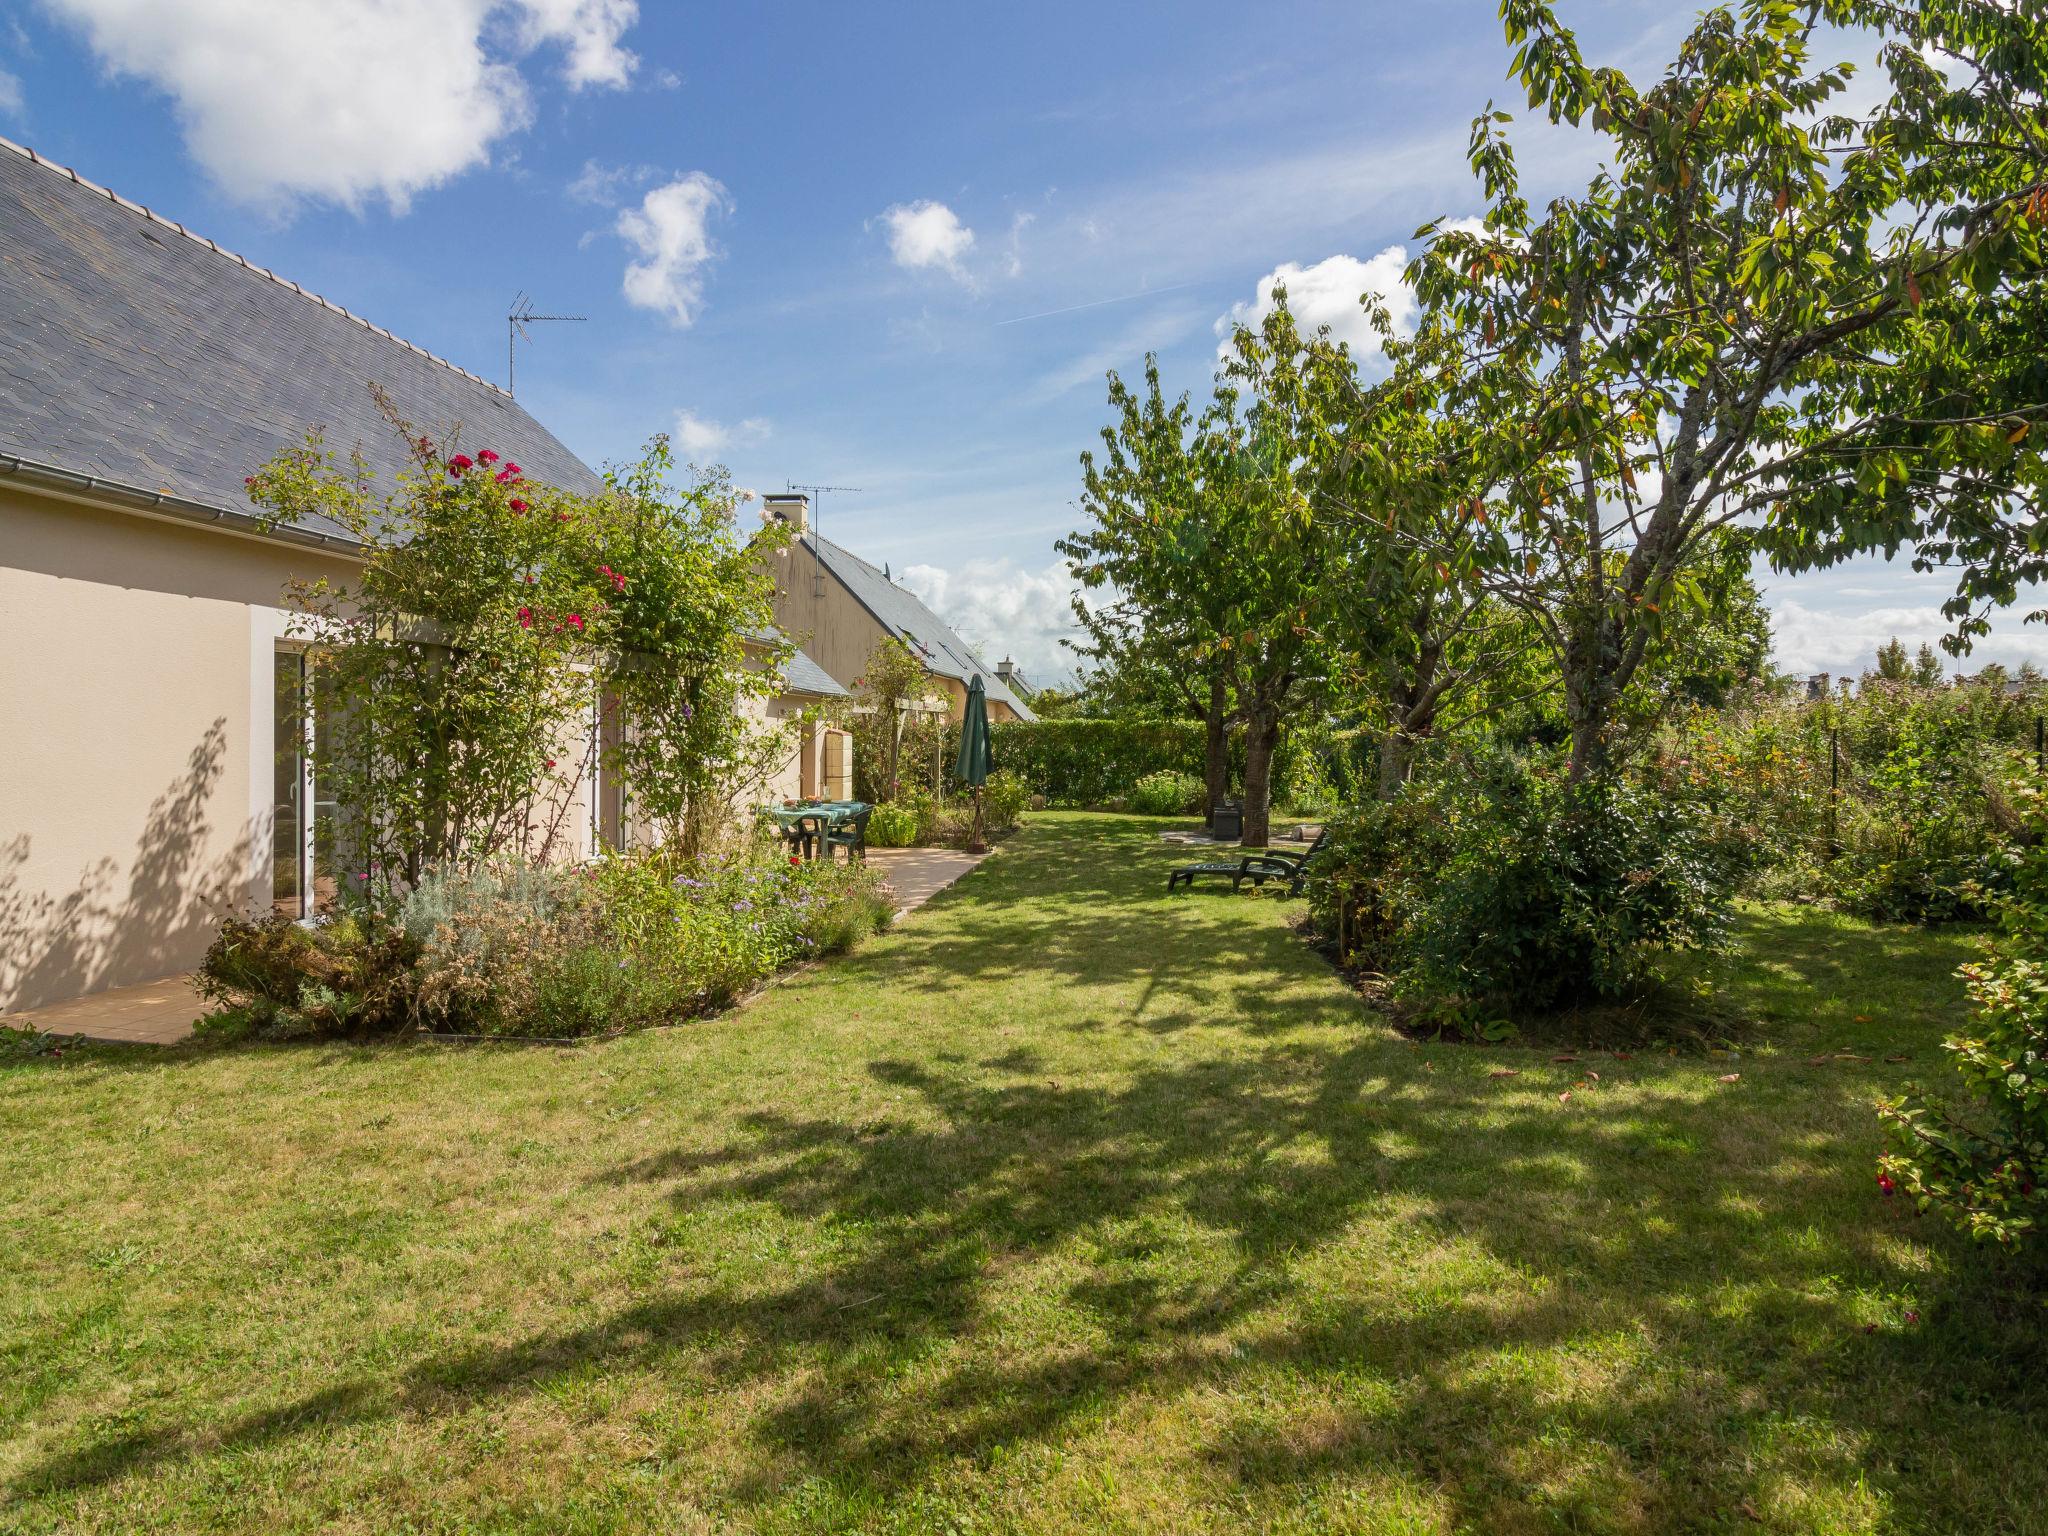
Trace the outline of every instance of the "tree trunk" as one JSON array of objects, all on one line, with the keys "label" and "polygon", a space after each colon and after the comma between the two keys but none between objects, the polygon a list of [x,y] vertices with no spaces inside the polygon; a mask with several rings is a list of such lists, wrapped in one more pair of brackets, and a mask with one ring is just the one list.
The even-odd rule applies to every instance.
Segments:
[{"label": "tree trunk", "polygon": [[1266,847],[1270,836],[1271,777],[1280,726],[1278,709],[1268,704],[1256,704],[1250,712],[1247,724],[1242,845],[1246,847]]},{"label": "tree trunk", "polygon": [[1576,784],[1601,776],[1608,766],[1615,686],[1614,668],[1616,646],[1610,642],[1609,625],[1597,615],[1574,626],[1569,633],[1563,663],[1565,709],[1570,736],[1569,781]]},{"label": "tree trunk", "polygon": [[1203,812],[1205,826],[1213,826],[1213,810],[1228,794],[1229,756],[1227,705],[1227,685],[1220,672],[1211,677],[1207,709],[1204,716],[1205,732],[1205,763],[1204,770],[1205,800]]},{"label": "tree trunk", "polygon": [[1382,802],[1394,799],[1407,780],[1412,764],[1414,742],[1404,727],[1396,721],[1382,739],[1379,756],[1379,778],[1377,796]]}]

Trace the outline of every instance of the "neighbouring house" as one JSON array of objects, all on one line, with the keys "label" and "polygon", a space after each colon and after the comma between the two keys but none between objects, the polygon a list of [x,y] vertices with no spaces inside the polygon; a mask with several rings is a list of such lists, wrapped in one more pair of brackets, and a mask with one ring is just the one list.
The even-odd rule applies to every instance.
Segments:
[{"label": "neighbouring house", "polygon": [[958,634],[888,573],[822,537],[810,525],[808,496],[795,493],[765,496],[764,513],[790,525],[794,534],[777,566],[776,622],[835,680],[849,689],[856,688],[870,657],[885,639],[900,639],[917,655],[946,697],[950,717],[957,721],[964,711],[969,685],[976,675],[983,680],[991,721],[1033,720],[1027,701],[1010,687],[1001,670],[988,668]]},{"label": "neighbouring house", "polygon": [[[307,670],[281,596],[290,577],[350,579],[356,563],[339,527],[264,530],[244,492],[244,477],[317,426],[336,450],[358,448],[383,482],[400,469],[402,447],[370,395],[373,382],[421,427],[515,456],[535,478],[590,493],[603,482],[504,391],[108,190],[0,139],[0,733],[11,747],[0,755],[0,1009],[27,1008],[188,968],[201,955],[223,909],[273,906],[304,916],[321,895],[311,852],[322,818],[334,816],[291,729]],[[846,781],[843,745],[814,730],[768,792]],[[800,654],[785,670],[789,691],[763,707],[774,720],[845,695],[839,684]],[[577,789],[580,849],[623,823],[616,796],[594,781]]]},{"label": "neighbouring house", "polygon": [[1015,696],[1029,703],[1038,690],[1026,677],[1011,658],[1006,657],[995,665],[994,672]]}]

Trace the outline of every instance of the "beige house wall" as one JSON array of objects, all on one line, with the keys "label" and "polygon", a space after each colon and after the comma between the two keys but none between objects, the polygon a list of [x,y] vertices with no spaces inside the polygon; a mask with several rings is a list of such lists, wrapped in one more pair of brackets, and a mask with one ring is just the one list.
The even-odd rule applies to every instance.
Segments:
[{"label": "beige house wall", "polygon": [[[290,639],[283,591],[292,577],[351,581],[358,563],[295,544],[154,518],[0,483],[0,886],[0,1010],[26,1009],[191,968],[202,955],[224,913],[268,905],[272,887],[274,655]],[[582,725],[568,726],[548,799],[567,798],[559,853],[577,859],[591,852],[590,782],[574,773],[588,746]],[[804,770],[795,718],[811,699],[788,695],[754,706],[765,723],[790,725],[788,752],[771,785],[774,798],[799,794]],[[824,782],[825,733],[812,736],[813,772]]]},{"label": "beige house wall", "polygon": [[273,755],[271,704],[273,651],[288,622],[280,597],[288,576],[347,578],[350,563],[306,549],[153,519],[0,486],[0,740],[0,1008],[23,1008],[176,972],[200,958],[221,912],[268,899]]},{"label": "beige house wall", "polygon": [[823,568],[807,545],[795,544],[776,559],[775,619],[777,627],[838,683],[852,692],[877,647],[888,637],[888,632],[833,574]]}]

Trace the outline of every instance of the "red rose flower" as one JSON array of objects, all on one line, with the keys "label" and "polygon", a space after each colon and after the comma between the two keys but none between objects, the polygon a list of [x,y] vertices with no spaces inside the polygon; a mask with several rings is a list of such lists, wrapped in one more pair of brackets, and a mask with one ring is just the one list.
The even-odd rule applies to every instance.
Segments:
[{"label": "red rose flower", "polygon": [[544,768],[550,770],[557,764],[555,759],[550,758],[544,761]]},{"label": "red rose flower", "polygon": [[488,448],[480,451],[476,458],[478,462],[487,465],[498,462],[500,456]]},{"label": "red rose flower", "polygon": [[450,475],[459,478],[465,471],[473,466],[474,462],[468,455],[458,454],[447,460],[447,470]]},{"label": "red rose flower", "polygon": [[531,607],[521,606],[518,611],[519,622],[522,628],[531,628],[533,623],[533,613]]},{"label": "red rose flower", "polygon": [[584,621],[580,613],[572,613],[567,616],[566,623],[580,632],[584,627]]},{"label": "red rose flower", "polygon": [[1896,1184],[1887,1173],[1880,1172],[1877,1180],[1881,1193],[1888,1198],[1895,1194]]},{"label": "red rose flower", "polygon": [[509,476],[516,477],[524,473],[517,464],[508,462],[503,473]]},{"label": "red rose flower", "polygon": [[509,509],[515,513],[523,513],[528,509],[528,505],[523,499],[513,498],[508,501]]}]

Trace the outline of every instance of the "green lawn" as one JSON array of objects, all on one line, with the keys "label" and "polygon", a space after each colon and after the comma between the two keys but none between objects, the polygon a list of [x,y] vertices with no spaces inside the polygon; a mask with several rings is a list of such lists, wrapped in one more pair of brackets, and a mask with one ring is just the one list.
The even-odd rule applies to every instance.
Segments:
[{"label": "green lawn", "polygon": [[1377,1022],[1291,930],[1300,905],[1246,894],[1166,898],[1157,823],[1064,814],[1037,818],[970,879],[857,956],[798,976],[739,1014],[578,1050],[335,1047],[77,1051],[0,1065],[0,1530],[486,1531],[2048,1531],[2048,1321],[2008,1273],[1877,1195],[1875,1098],[1914,1073],[1935,1073],[1969,941],[1803,913],[1750,911],[1722,982],[1740,1053],[1551,1059],[1556,1050],[1413,1044]]}]

